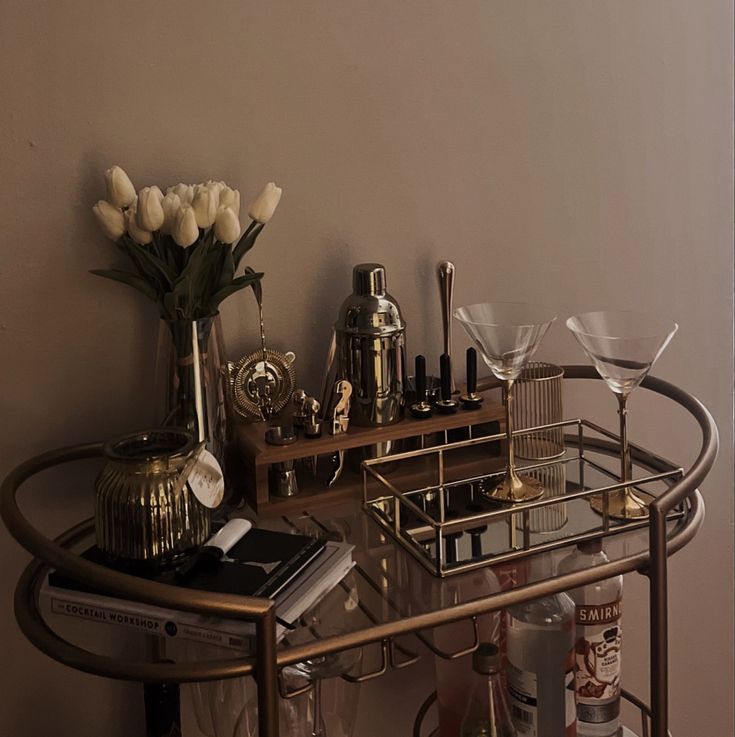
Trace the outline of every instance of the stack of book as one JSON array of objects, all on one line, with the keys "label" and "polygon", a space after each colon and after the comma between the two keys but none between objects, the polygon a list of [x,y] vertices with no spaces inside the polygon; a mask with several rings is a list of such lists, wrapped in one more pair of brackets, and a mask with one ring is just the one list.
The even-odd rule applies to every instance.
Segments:
[{"label": "stack of book", "polygon": [[[216,565],[197,565],[184,578],[168,573],[145,577],[191,589],[247,596],[260,596],[276,599],[277,639],[281,639],[298,621],[300,617],[341,581],[353,566],[352,555],[353,546],[346,543],[330,541],[254,528],[238,541]],[[180,638],[238,649],[251,649],[256,629],[253,623],[167,609],[101,594],[55,571],[51,571],[41,590],[41,604],[44,612],[123,627],[169,638]],[[104,557],[95,546],[82,555],[92,561],[104,564]]]}]

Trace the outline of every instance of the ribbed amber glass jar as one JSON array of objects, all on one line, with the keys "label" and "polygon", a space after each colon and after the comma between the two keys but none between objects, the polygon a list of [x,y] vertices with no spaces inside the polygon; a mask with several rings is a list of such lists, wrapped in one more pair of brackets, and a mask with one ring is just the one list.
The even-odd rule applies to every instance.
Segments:
[{"label": "ribbed amber glass jar", "polygon": [[182,483],[182,472],[195,447],[194,437],[183,429],[161,428],[134,433],[109,442],[104,446],[107,463],[96,480],[95,523],[98,547],[113,560],[153,567],[166,566],[184,557],[208,539],[211,526],[211,511],[197,500],[186,483]]}]

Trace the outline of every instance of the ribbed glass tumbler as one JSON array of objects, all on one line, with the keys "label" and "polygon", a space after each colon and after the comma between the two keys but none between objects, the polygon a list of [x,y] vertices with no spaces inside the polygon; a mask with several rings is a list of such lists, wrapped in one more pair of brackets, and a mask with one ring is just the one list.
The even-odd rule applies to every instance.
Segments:
[{"label": "ribbed glass tumbler", "polygon": [[[516,410],[517,428],[522,429],[563,421],[562,397],[563,368],[549,363],[533,361],[524,366],[516,386]],[[563,427],[546,429],[533,433],[521,435],[515,439],[516,456],[525,460],[544,461],[564,456]],[[566,504],[558,503],[530,511],[530,532],[550,532],[560,529],[567,521]],[[565,464],[559,463],[533,470],[528,473],[540,481],[545,489],[544,498],[564,495],[566,490]]]}]

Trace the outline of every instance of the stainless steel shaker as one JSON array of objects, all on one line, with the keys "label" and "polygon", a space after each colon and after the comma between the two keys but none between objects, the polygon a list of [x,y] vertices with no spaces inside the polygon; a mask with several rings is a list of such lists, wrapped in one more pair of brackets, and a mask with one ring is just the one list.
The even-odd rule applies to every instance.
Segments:
[{"label": "stainless steel shaker", "polygon": [[381,426],[396,423],[403,418],[406,380],[405,363],[405,324],[398,303],[386,290],[385,267],[376,263],[357,264],[353,270],[353,293],[342,304],[335,327],[336,343],[337,374],[339,378],[346,379],[352,384],[352,401],[349,421],[360,426]]}]

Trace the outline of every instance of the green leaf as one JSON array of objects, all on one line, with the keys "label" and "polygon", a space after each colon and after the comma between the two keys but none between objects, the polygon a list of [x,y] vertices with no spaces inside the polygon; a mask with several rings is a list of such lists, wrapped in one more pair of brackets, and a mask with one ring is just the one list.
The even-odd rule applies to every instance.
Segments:
[{"label": "green leaf", "polygon": [[[159,268],[160,261],[142,246],[136,243],[126,236],[123,236],[119,242],[121,248],[126,254],[136,269],[139,275],[149,283],[149,285],[161,293],[168,291],[171,287],[171,282],[167,274]],[[158,264],[154,262],[158,260]]]},{"label": "green leaf", "polygon": [[169,292],[163,295],[161,312],[161,316],[170,320],[177,318],[176,305],[176,297],[175,292]]},{"label": "green leaf", "polygon": [[137,244],[133,244],[134,254],[150,267],[151,272],[159,275],[168,286],[170,288],[173,284],[176,278],[175,272],[163,261],[144,247]]},{"label": "green leaf", "polygon": [[[200,242],[189,249],[190,253],[186,265],[173,286],[177,294],[183,294],[182,281],[186,286],[186,311],[191,315],[199,316],[205,307],[207,275],[207,263],[210,258],[210,250],[213,240],[213,233],[210,231]],[[182,308],[180,303],[178,308]]]},{"label": "green leaf", "polygon": [[229,245],[225,245],[222,250],[222,258],[218,288],[223,288],[232,282],[235,272],[235,264],[231,247]]},{"label": "green leaf", "polygon": [[91,270],[90,273],[122,283],[126,284],[136,289],[155,302],[159,302],[159,292],[153,287],[143,278],[135,274],[119,270]]},{"label": "green leaf", "polygon": [[231,283],[225,287],[217,291],[212,297],[209,304],[209,308],[210,314],[215,312],[222,301],[238,291],[249,286],[254,283],[259,281],[263,277],[264,273],[253,273],[244,275],[233,279]]},{"label": "green leaf", "polygon": [[166,303],[171,309],[172,317],[179,318],[193,318],[195,315],[194,308],[190,294],[190,279],[186,276],[178,280],[171,293],[171,296]]},{"label": "green leaf", "polygon": [[257,238],[264,226],[264,225],[253,220],[233,250],[233,257],[236,269],[238,268],[243,257],[254,245]]}]

